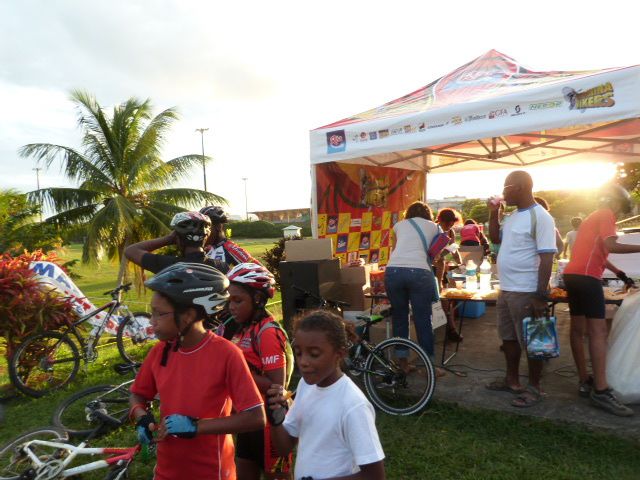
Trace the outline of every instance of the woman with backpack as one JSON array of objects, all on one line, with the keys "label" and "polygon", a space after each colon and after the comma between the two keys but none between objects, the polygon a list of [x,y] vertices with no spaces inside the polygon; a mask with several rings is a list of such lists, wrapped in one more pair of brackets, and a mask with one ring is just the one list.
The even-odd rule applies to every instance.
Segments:
[{"label": "woman with backpack", "polygon": [[[240,263],[227,274],[230,282],[228,309],[234,320],[235,332],[231,339],[242,351],[249,366],[254,380],[263,397],[272,384],[287,385],[293,366],[293,356],[286,333],[266,309],[267,301],[275,294],[275,280],[272,274],[263,266],[253,263]],[[238,478],[259,480],[262,470],[268,479],[291,479],[292,456],[280,457],[272,447],[269,425],[264,429],[252,432],[237,434],[236,461]]]}]

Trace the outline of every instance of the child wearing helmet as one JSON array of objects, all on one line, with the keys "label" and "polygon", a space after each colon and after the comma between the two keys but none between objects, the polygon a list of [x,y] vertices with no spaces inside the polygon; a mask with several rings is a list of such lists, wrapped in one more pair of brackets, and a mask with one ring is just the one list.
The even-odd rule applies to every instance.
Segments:
[{"label": "child wearing helmet", "polygon": [[[264,395],[272,383],[286,385],[293,365],[293,355],[285,332],[266,309],[266,302],[274,296],[275,282],[273,275],[263,266],[253,263],[240,263],[227,274],[230,281],[228,309],[235,321],[237,329],[231,339],[243,352],[259,390]],[[272,448],[269,426],[258,430],[237,434],[236,462],[239,478],[251,480],[259,480],[262,470],[268,479],[291,479],[290,471],[292,462],[291,454],[285,457],[278,456]]]},{"label": "child wearing helmet", "polygon": [[222,261],[231,267],[233,267],[241,263],[251,263],[260,264],[260,262],[251,256],[247,251],[230,240],[226,238],[224,227],[228,220],[228,215],[221,206],[214,205],[203,207],[199,213],[206,215],[210,219],[212,227],[211,232],[206,242],[205,249],[208,258]]},{"label": "child wearing helmet", "polygon": [[[158,445],[154,480],[185,478],[192,480],[236,479],[232,434],[259,429],[265,425],[263,401],[240,350],[229,342],[204,328],[203,319],[221,308],[227,300],[228,279],[217,269],[204,264],[177,263],[160,272],[144,284],[154,292],[151,302],[151,324],[160,342],[150,350],[131,388],[130,405],[130,417],[136,424],[136,430],[141,444],[151,443],[155,432]],[[160,422],[156,422],[147,404],[159,394],[160,399]]]},{"label": "child wearing helmet", "polygon": [[[197,212],[178,212],[172,219],[170,225],[172,232],[166,236],[140,242],[128,246],[124,252],[126,258],[130,261],[146,270],[156,273],[177,262],[206,263],[226,273],[229,267],[222,261],[206,257],[204,248],[205,243],[211,232],[211,222],[208,216]],[[170,245],[176,245],[180,251],[180,257],[168,255],[155,254],[151,252]]]},{"label": "child wearing helmet", "polygon": [[[608,329],[605,319],[605,300],[602,285],[602,278],[605,267],[611,271],[630,288],[635,282],[607,260],[609,253],[633,253],[640,252],[640,246],[619,243],[616,229],[616,218],[621,214],[629,214],[631,210],[631,198],[628,192],[617,184],[608,184],[599,191],[600,208],[584,219],[580,225],[572,250],[570,261],[564,269],[563,276],[568,295],[571,320],[570,342],[579,377],[578,394],[584,397],[590,397],[592,404],[618,416],[632,416],[634,411],[618,400],[609,386],[606,375],[606,360]],[[588,374],[584,348],[584,336],[588,332],[589,338],[589,350],[593,373]]]}]

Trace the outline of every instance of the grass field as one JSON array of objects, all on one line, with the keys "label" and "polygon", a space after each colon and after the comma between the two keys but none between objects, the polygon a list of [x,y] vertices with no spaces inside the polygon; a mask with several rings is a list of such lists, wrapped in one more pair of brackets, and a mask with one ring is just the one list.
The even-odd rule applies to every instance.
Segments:
[{"label": "grass field", "polygon": [[[392,417],[378,412],[377,425],[386,456],[387,479],[519,479],[523,480],[544,478],[561,479],[640,479],[640,445],[635,442],[591,431],[577,426],[476,409],[470,409],[434,402],[422,415],[407,417]],[[111,366],[119,361],[116,351],[106,351],[97,362],[90,365],[69,388],[42,399],[17,398],[5,404],[5,417],[0,426],[0,444],[29,428],[51,424],[51,415],[56,405],[73,392],[91,385],[106,383],[119,383],[127,379],[114,374]],[[101,293],[115,286],[116,265],[102,265],[98,267],[81,266],[77,270],[84,277],[77,282],[85,293],[99,300]],[[126,446],[136,443],[132,428],[124,428],[93,444]],[[137,461],[130,479],[150,479],[153,459]],[[248,246],[254,255],[272,244],[270,240],[251,242]],[[78,255],[79,249],[73,245],[64,255],[70,258]],[[148,298],[130,294],[131,300],[145,303]]]}]

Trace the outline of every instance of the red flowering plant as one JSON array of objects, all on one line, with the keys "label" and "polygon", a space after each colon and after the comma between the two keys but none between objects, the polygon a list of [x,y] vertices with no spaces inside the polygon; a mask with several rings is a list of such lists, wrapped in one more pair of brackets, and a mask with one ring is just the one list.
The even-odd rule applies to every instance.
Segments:
[{"label": "red flowering plant", "polygon": [[55,291],[42,285],[38,280],[35,274],[29,267],[30,263],[34,261],[49,261],[60,266],[60,261],[54,253],[44,253],[40,250],[30,253],[26,251],[22,254],[14,257],[6,253],[0,257],[0,338],[4,338],[5,348],[5,355],[8,359],[22,339],[31,334],[44,330],[54,330],[76,319],[77,315],[70,300],[65,298]]}]

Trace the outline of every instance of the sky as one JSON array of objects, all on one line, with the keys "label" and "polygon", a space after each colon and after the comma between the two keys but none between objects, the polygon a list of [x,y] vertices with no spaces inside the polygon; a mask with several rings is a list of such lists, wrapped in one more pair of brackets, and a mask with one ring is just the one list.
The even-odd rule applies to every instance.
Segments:
[{"label": "sky", "polygon": [[[28,191],[36,189],[35,161],[18,157],[17,151],[23,144],[45,142],[78,147],[80,138],[74,105],[69,101],[69,91],[80,88],[94,94],[101,105],[109,107],[134,97],[151,99],[155,113],[176,106],[181,118],[170,132],[163,156],[167,160],[184,154],[201,152],[201,137],[195,128],[210,128],[204,135],[204,152],[215,160],[207,167],[208,189],[229,200],[231,212],[308,207],[310,196],[308,131],[412,92],[493,48],[536,70],[584,70],[637,64],[637,17],[633,3],[612,0],[607,3],[582,1],[538,2],[488,1],[429,2],[333,1],[218,2],[187,0],[58,0],[54,2],[19,0],[0,2],[0,187]],[[505,172],[430,175],[428,186],[428,198],[459,195],[484,196],[500,191]],[[543,168],[532,170],[537,189],[595,186],[613,175],[611,165],[568,171]],[[40,187],[70,186],[56,165],[40,174]],[[201,169],[180,185],[203,188]]]}]

